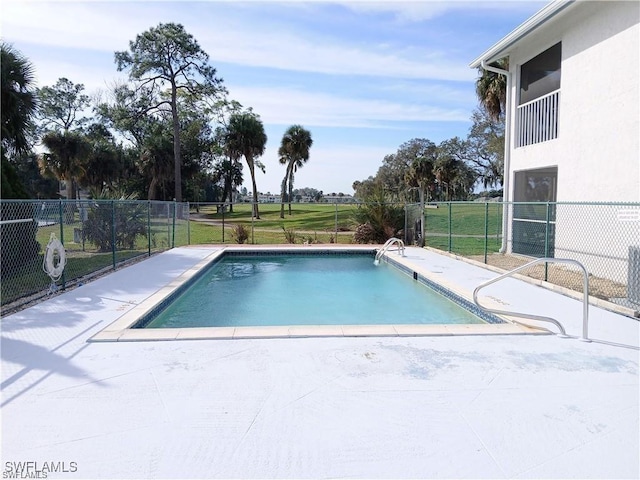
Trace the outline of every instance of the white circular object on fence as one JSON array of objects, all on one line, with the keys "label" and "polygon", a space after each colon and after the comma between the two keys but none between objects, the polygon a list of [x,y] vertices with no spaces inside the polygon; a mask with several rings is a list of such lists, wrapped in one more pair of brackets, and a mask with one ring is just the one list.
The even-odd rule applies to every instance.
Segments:
[{"label": "white circular object on fence", "polygon": [[[53,281],[57,281],[61,277],[66,265],[66,252],[64,247],[61,242],[57,239],[52,232],[45,251],[43,266],[44,271],[48,274]],[[58,261],[56,265],[55,261],[57,256]]]}]

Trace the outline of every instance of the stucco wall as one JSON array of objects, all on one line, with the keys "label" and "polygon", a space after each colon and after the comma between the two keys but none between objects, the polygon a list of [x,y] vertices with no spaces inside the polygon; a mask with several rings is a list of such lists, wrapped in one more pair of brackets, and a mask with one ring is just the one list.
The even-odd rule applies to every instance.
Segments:
[{"label": "stucco wall", "polygon": [[[513,171],[552,166],[558,166],[557,202],[640,202],[640,2],[618,2],[582,2],[559,15],[531,34],[510,55],[510,67],[514,81],[512,87],[512,114],[515,119],[520,65],[557,43],[562,41],[562,62],[558,139],[511,150],[510,184],[513,189]],[[640,221],[629,232],[630,224],[619,222],[613,211],[605,216],[590,214],[586,207],[577,216],[574,209],[569,217],[558,210],[556,245],[581,245],[579,257],[594,274],[604,273],[607,266],[606,258],[616,263],[626,261],[629,245],[640,245]],[[626,283],[626,270],[617,269],[616,280]],[[563,255],[572,258],[574,248],[561,249]],[[512,121],[511,131],[513,140],[516,126]],[[513,191],[508,197],[513,200]]]},{"label": "stucco wall", "polygon": [[[529,37],[525,44],[510,54],[511,70],[516,80],[513,84],[513,98],[517,98],[519,66],[555,43],[562,41],[562,65],[558,139],[511,150],[511,171],[558,164],[558,201],[640,201],[640,25],[640,2],[584,2],[555,21],[551,21]],[[518,102],[513,102],[514,113]]]}]

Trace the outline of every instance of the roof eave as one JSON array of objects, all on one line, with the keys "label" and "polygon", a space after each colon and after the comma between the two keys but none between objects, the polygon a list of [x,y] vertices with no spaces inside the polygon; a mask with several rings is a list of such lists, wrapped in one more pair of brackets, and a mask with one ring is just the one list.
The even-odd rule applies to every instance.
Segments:
[{"label": "roof eave", "polygon": [[477,68],[481,66],[482,60],[486,63],[491,63],[508,55],[510,49],[513,45],[563,10],[577,1],[575,0],[555,0],[547,5],[523,23],[502,39],[468,65],[472,68]]}]

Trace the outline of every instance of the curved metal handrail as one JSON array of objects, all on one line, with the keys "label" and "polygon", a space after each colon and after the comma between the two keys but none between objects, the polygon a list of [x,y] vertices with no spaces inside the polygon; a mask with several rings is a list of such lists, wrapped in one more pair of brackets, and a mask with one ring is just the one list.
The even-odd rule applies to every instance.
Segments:
[{"label": "curved metal handrail", "polygon": [[391,237],[393,238],[388,239],[381,249],[377,253],[374,261],[374,265],[378,265],[380,259],[391,247],[394,243],[398,243],[398,249],[399,255],[404,256],[404,252],[405,248],[404,243],[401,239],[395,237]]},{"label": "curved metal handrail", "polygon": [[588,301],[589,281],[588,273],[583,264],[578,261],[571,259],[555,258],[545,257],[539,258],[488,281],[483,283],[476,287],[473,293],[473,302],[480,308],[490,313],[498,314],[549,322],[557,326],[561,332],[561,336],[568,337],[564,328],[556,319],[548,317],[531,314],[492,309],[480,305],[477,297],[480,289],[497,282],[537,263],[562,263],[576,265],[583,271],[583,331],[581,340],[589,342],[588,335],[588,311],[589,305]]}]

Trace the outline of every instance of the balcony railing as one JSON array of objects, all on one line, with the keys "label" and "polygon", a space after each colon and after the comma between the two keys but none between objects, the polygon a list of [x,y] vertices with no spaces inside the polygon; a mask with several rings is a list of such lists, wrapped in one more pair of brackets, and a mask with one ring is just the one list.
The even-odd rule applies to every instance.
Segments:
[{"label": "balcony railing", "polygon": [[558,132],[558,112],[560,89],[550,93],[531,101],[517,107],[516,142],[516,147],[519,147],[539,143],[557,138]]}]

